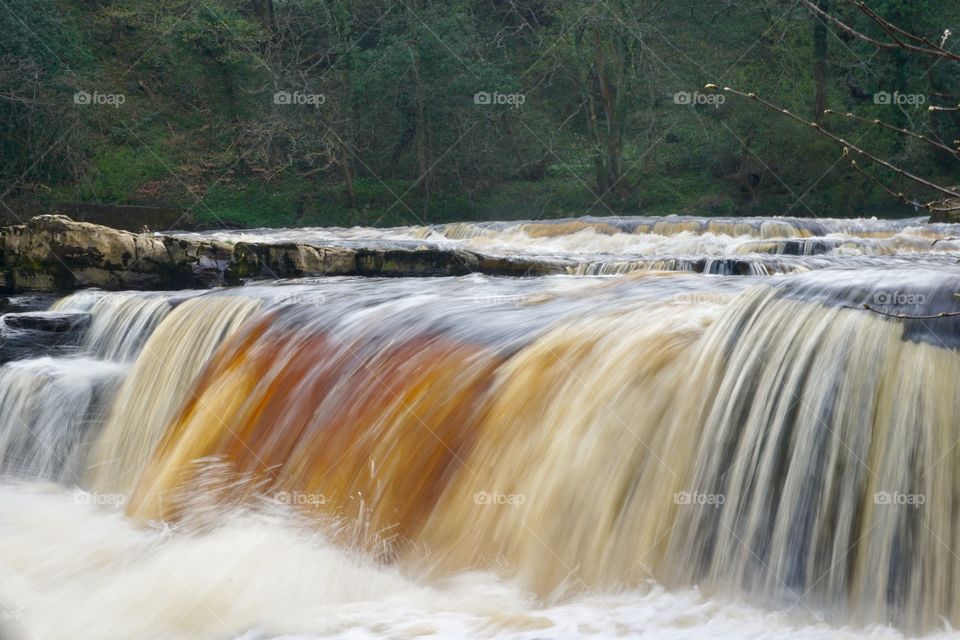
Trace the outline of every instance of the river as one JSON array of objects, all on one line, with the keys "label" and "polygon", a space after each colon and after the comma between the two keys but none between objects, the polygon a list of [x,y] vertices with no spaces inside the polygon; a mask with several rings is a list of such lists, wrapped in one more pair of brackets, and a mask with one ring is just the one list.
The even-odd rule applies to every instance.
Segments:
[{"label": "river", "polygon": [[[566,274],[540,277],[372,278],[334,277],[262,282],[205,291],[145,292],[78,291],[60,299],[12,296],[15,311],[0,322],[0,639],[216,639],[417,637],[888,638],[949,635],[960,622],[960,318],[960,225],[929,225],[921,221],[671,218],[596,218],[530,223],[487,222],[396,228],[254,230],[193,234],[222,240],[471,250],[561,264]],[[52,332],[43,320],[58,319],[76,328]]]}]

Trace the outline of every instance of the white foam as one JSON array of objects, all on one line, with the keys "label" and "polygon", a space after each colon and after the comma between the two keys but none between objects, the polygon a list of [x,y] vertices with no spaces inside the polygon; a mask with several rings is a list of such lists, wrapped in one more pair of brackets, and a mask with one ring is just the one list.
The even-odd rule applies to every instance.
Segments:
[{"label": "white foam", "polygon": [[544,609],[529,595],[489,574],[465,574],[442,584],[425,584],[326,543],[321,535],[282,513],[222,513],[191,530],[143,529],[128,521],[106,496],[72,492],[53,485],[6,483],[0,485],[0,632],[4,640],[244,639],[288,638],[463,637],[564,638],[578,637],[723,638],[901,638],[899,633],[887,628],[840,629],[808,619],[705,598],[694,590],[671,592],[652,584],[646,591],[582,596]]}]

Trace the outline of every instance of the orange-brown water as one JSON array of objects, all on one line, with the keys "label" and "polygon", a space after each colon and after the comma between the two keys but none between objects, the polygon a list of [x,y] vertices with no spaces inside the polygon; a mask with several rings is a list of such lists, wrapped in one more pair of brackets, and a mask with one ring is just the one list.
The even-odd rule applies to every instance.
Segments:
[{"label": "orange-brown water", "polygon": [[[241,534],[220,536],[219,528],[252,517],[257,535],[271,540],[269,520],[279,508],[283,541],[325,540],[420,584],[447,585],[484,570],[542,604],[571,603],[590,594],[644,593],[653,581],[679,591],[696,586],[707,600],[744,597],[789,615],[824,616],[834,623],[889,624],[914,633],[960,624],[960,497],[960,394],[960,324],[955,313],[960,275],[947,251],[903,269],[904,251],[922,253],[926,235],[877,225],[835,238],[802,221],[710,221],[682,219],[627,223],[582,221],[550,229],[518,225],[505,231],[474,225],[430,230],[483,242],[509,239],[558,247],[576,235],[607,249],[632,240],[712,250],[718,234],[744,234],[729,243],[755,274],[776,272],[772,255],[791,271],[816,270],[855,247],[874,262],[775,277],[708,277],[666,272],[607,277],[395,279],[322,279],[254,285],[199,295],[96,294],[96,302],[66,299],[57,308],[94,315],[79,358],[38,358],[5,366],[0,377],[0,469],[80,485],[125,507],[124,536],[187,531],[187,554],[165,558],[176,566],[222,564],[231,550],[193,549],[194,534],[251,554],[256,542]],[[614,273],[703,259],[692,251],[675,257],[590,263],[582,272]],[[230,600],[231,588],[210,588],[210,600],[246,622],[251,606]],[[31,561],[0,552],[21,583],[56,571],[30,570]],[[501,619],[509,630],[537,630],[542,619]],[[262,570],[240,579],[246,583],[280,570],[264,557]],[[109,554],[98,548],[79,573]],[[285,555],[284,576],[296,564]]]},{"label": "orange-brown water", "polygon": [[215,459],[224,465],[218,471],[246,481],[244,489],[289,496],[291,501],[312,512],[350,525],[345,542],[364,540],[367,547],[411,540],[455,474],[481,431],[485,397],[495,368],[503,360],[494,353],[438,335],[424,335],[371,353],[367,345],[338,343],[323,332],[307,336],[270,331],[270,316],[251,325],[220,353],[197,384],[197,391],[161,441],[130,504],[128,512],[142,519],[167,519],[176,513],[178,494],[187,490],[202,468],[194,461]]},{"label": "orange-brown water", "polygon": [[[414,573],[444,578],[471,569],[493,569],[550,600],[593,589],[636,588],[651,578],[678,586],[698,584],[714,593],[739,589],[782,607],[833,607],[859,622],[886,621],[920,630],[960,611],[954,595],[960,563],[939,541],[959,534],[948,508],[956,465],[960,399],[949,390],[960,369],[953,345],[953,319],[900,322],[846,304],[865,295],[858,282],[843,284],[817,275],[780,288],[761,284],[733,297],[707,292],[630,301],[629,295],[607,308],[566,315],[534,332],[501,323],[513,313],[542,315],[568,306],[562,297],[531,300],[466,331],[451,322],[386,319],[356,327],[316,319],[310,310],[286,308],[261,314],[228,339],[214,356],[150,457],[126,510],[140,521],[180,519],[189,513],[199,492],[224,504],[255,504],[264,497],[293,506],[344,546],[358,548]],[[622,296],[631,290],[669,286],[670,277],[638,277],[596,286],[590,295]],[[926,306],[950,304],[950,283],[928,284]],[[915,496],[923,505],[876,502],[882,494]],[[939,508],[923,506],[936,495]]]}]

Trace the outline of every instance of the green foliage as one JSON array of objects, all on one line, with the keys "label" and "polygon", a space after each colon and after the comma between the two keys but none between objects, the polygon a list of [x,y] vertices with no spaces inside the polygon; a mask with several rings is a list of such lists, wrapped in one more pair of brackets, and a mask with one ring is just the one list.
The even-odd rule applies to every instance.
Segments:
[{"label": "green foliage", "polygon": [[25,179],[36,181],[64,181],[77,176],[71,161],[77,136],[69,127],[74,122],[63,116],[72,95],[71,80],[76,78],[76,70],[93,64],[93,56],[84,48],[80,29],[69,9],[50,0],[7,0],[0,9],[0,132],[0,194],[9,189],[6,185]]},{"label": "green foliage", "polygon": [[132,201],[138,186],[151,181],[167,178],[167,168],[161,159],[151,153],[139,148],[123,147],[107,147],[92,157],[90,167],[80,184],[79,195],[81,199],[97,202],[110,203],[128,203]]},{"label": "green foliage", "polygon": [[[697,0],[615,0],[590,4],[543,0],[502,3],[359,0],[93,0],[81,3],[49,0],[6,0],[9,10],[0,12],[0,122],[0,175],[18,197],[191,206],[200,221],[250,226],[411,224],[468,218],[493,219],[644,213],[839,215],[914,215],[840,161],[840,149],[802,126],[743,99],[683,104],[676,96],[705,96],[704,83],[715,82],[755,92],[805,118],[814,119],[814,16],[795,3],[756,0],[707,4]],[[922,94],[931,101],[955,100],[960,91],[958,65],[874,48],[831,30],[827,40],[825,94],[827,105],[952,141],[960,123],[954,115],[932,114],[922,105],[889,105],[875,101],[877,92]],[[950,184],[959,183],[955,165],[927,145],[834,115],[825,122],[840,135],[859,141],[876,153]],[[960,8],[944,2],[876,0],[870,6],[916,33],[938,40],[946,28],[960,34]],[[79,89],[125,94],[123,109],[77,108],[71,97]],[[843,19],[878,37],[885,35],[847,5],[834,7]],[[277,93],[323,97],[310,105],[277,102]],[[511,97],[507,103],[478,104],[482,95]],[[902,190],[912,187],[879,170],[876,174]]]}]

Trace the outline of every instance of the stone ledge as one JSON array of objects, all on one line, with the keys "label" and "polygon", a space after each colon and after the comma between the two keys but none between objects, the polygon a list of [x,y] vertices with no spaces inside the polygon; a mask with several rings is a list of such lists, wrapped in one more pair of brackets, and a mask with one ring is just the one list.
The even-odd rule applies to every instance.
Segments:
[{"label": "stone ledge", "polygon": [[94,286],[107,290],[168,290],[202,288],[237,284],[249,279],[297,278],[306,276],[351,275],[374,277],[420,277],[465,275],[471,273],[505,276],[533,276],[565,272],[563,265],[519,257],[494,257],[459,249],[418,248],[414,249],[379,248],[373,247],[356,249],[308,244],[239,242],[233,245],[212,240],[134,233],[74,220],[62,215],[45,215],[32,218],[24,224],[0,228],[0,290],[9,292],[28,291],[59,292]]}]

